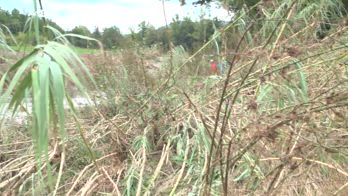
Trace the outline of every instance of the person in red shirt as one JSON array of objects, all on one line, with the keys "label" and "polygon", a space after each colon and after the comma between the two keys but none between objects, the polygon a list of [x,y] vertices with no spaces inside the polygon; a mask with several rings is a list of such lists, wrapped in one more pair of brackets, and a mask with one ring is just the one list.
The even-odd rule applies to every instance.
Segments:
[{"label": "person in red shirt", "polygon": [[210,60],[211,73],[212,72],[214,74],[218,74],[218,71],[217,64],[214,60]]}]

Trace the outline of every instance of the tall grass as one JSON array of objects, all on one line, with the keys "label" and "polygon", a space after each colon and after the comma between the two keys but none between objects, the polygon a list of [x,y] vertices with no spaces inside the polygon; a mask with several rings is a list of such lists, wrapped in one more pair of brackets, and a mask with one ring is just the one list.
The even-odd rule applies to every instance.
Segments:
[{"label": "tall grass", "polygon": [[[80,139],[73,135],[64,142],[68,147],[56,161],[49,152],[49,159],[58,176],[55,190],[42,191],[46,185],[38,180],[39,175],[27,176],[33,172],[24,168],[20,158],[0,163],[5,172],[15,171],[15,176],[25,173],[18,184],[4,175],[0,175],[0,188],[15,188],[20,186],[23,193],[33,190],[38,192],[74,195],[102,194],[123,195],[319,195],[344,194],[347,189],[347,173],[348,156],[346,140],[348,96],[347,77],[346,27],[340,27],[339,20],[324,40],[318,41],[314,36],[317,24],[321,23],[330,10],[341,10],[334,1],[273,1],[269,4],[258,4],[265,18],[253,18],[246,7],[236,14],[233,20],[191,56],[181,47],[173,48],[168,61],[164,58],[159,69],[153,70],[155,78],[153,86],[146,85],[147,75],[150,69],[146,67],[147,57],[155,58],[152,51],[144,48],[134,50],[122,51],[118,54],[107,54],[105,59],[95,55],[94,64],[100,62],[97,83],[107,95],[106,108],[111,110],[101,111],[103,118],[86,113],[82,122],[69,124],[70,132],[77,133],[78,127],[89,130]],[[19,87],[28,91],[30,98],[40,94],[35,100],[32,114],[38,116],[33,119],[56,119],[58,130],[62,127],[57,106],[60,99],[69,100],[69,96],[55,98],[56,89],[64,90],[60,81],[73,81],[81,91],[87,92],[73,70],[82,65],[66,46],[64,36],[60,35],[56,41],[37,46],[22,62],[34,62],[26,66],[17,63],[8,77],[15,78],[19,84],[9,82],[4,90],[10,98],[17,97],[12,103],[13,108],[20,107],[21,94],[16,95]],[[229,62],[229,72],[223,77],[209,76],[208,72],[196,70],[208,70],[209,66],[202,53],[214,51],[214,41],[218,36],[227,44],[225,59]],[[98,156],[93,159],[89,150],[81,147],[82,142],[90,145]],[[35,101],[47,104],[49,113],[45,107],[35,105]],[[232,31],[236,37],[224,36]],[[26,85],[20,85],[26,80],[32,80]],[[44,81],[50,81],[48,85],[40,86]],[[50,125],[36,123],[44,128]],[[13,143],[21,149],[20,144]]]},{"label": "tall grass", "polygon": [[[230,74],[231,80],[226,87],[227,95],[223,99],[222,119],[211,119],[211,115],[217,110],[211,110],[191,100],[197,98],[195,94],[191,94],[185,106],[191,108],[190,112],[195,113],[200,117],[193,129],[194,135],[190,140],[191,144],[190,155],[194,157],[194,152],[197,130],[197,125],[203,127],[205,132],[210,134],[210,140],[218,146],[210,144],[204,152],[212,158],[200,157],[206,164],[212,160],[218,160],[212,163],[211,173],[206,173],[206,168],[202,167],[198,170],[203,173],[198,179],[200,179],[197,194],[207,194],[206,189],[203,185],[207,183],[209,193],[229,195],[239,187],[232,182],[242,183],[244,188],[237,194],[262,194],[285,193],[286,189],[280,190],[280,185],[290,178],[292,171],[285,169],[286,162],[270,168],[260,162],[262,145],[266,145],[268,149],[277,149],[278,155],[292,156],[296,160],[302,160],[292,154],[298,143],[301,139],[303,134],[302,128],[308,125],[307,129],[311,129],[306,118],[308,110],[316,105],[313,101],[315,94],[319,93],[318,89],[313,89],[313,81],[310,81],[311,75],[308,70],[317,70],[317,65],[324,66],[324,62],[315,58],[317,64],[312,66],[314,55],[306,60],[306,53],[293,54],[293,51],[283,52],[281,59],[275,61],[269,58],[275,53],[282,53],[284,44],[292,45],[288,38],[294,43],[300,42],[304,39],[314,40],[313,35],[313,29],[306,29],[300,33],[291,30],[298,24],[303,26],[313,23],[317,24],[327,18],[329,12],[340,14],[336,2],[325,2],[283,1],[279,5],[275,3],[273,7],[266,7],[270,10],[263,10],[265,15],[261,27],[262,36],[256,33],[253,38],[247,35],[248,45],[243,44],[243,51],[251,51],[255,53],[244,57],[243,64],[238,64]],[[174,185],[174,189],[167,188],[168,194],[175,192],[177,185],[176,178],[183,187],[181,191],[187,193],[187,189],[197,190],[196,183],[188,185],[195,177],[191,172],[191,166],[198,164],[187,165],[187,161],[184,157],[184,137],[177,143],[170,141],[177,153],[181,155],[181,168],[177,167],[174,181],[168,184]],[[210,95],[211,102],[204,103],[213,108],[217,108],[216,92],[211,90]],[[236,28],[244,24],[251,20],[242,17],[237,13]],[[179,75],[187,63],[185,60],[175,73]],[[270,50],[266,47],[261,47],[270,40]],[[251,56],[258,60],[256,64],[249,60]],[[317,55],[328,55],[333,53],[327,51]],[[281,148],[277,148],[274,143],[280,144],[285,141]],[[186,178],[182,178],[182,167],[186,173]],[[339,45],[336,49],[342,52],[343,46]],[[323,164],[319,161],[311,160],[312,163]],[[182,84],[176,88],[186,89]],[[220,94],[222,89],[214,86]],[[216,136],[211,132],[216,127]],[[210,148],[214,149],[213,153],[208,153]],[[306,137],[312,137],[310,133],[306,133]],[[205,176],[209,176],[208,181],[204,181]],[[320,9],[308,9],[312,6]],[[309,154],[303,160],[313,156]],[[174,163],[177,156],[172,156]],[[221,191],[220,186],[226,187]],[[193,130],[186,130],[185,134]],[[255,49],[249,46],[256,45]],[[343,85],[338,80],[338,85]],[[246,26],[241,29],[247,30]],[[182,125],[178,126],[182,130]],[[337,56],[333,59],[338,60]],[[203,114],[200,110],[204,110]]]}]

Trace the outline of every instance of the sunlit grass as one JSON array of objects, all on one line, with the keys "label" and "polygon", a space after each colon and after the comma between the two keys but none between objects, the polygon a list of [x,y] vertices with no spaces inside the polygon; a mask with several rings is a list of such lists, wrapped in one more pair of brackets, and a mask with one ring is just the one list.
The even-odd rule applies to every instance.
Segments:
[{"label": "sunlit grass", "polygon": [[[42,43],[33,48],[29,54],[11,67],[1,81],[1,97],[3,101],[9,99],[11,108],[18,112],[25,98],[33,101],[29,130],[40,145],[38,149],[46,153],[46,159],[50,160],[49,171],[54,174],[55,189],[45,189],[49,178],[47,173],[30,170],[25,163],[36,163],[31,152],[11,151],[12,146],[24,151],[30,144],[20,144],[27,137],[17,130],[2,129],[1,134],[18,134],[19,142],[11,135],[8,146],[0,144],[0,150],[7,152],[4,163],[0,162],[4,174],[0,173],[0,190],[19,189],[21,193],[76,195],[101,194],[124,195],[327,195],[346,191],[348,154],[345,142],[347,137],[348,77],[346,41],[348,36],[344,27],[329,31],[327,37],[319,42],[314,35],[315,25],[295,32],[295,25],[319,24],[326,15],[325,8],[334,4],[325,0],[304,5],[307,1],[285,1],[280,4],[273,2],[277,6],[261,7],[266,19],[257,24],[260,29],[256,33],[247,25],[252,19],[248,17],[248,10],[242,10],[232,23],[219,30],[220,34],[213,35],[209,42],[192,55],[179,46],[174,48],[167,54],[160,53],[155,49],[137,46],[105,55],[93,49],[71,48],[64,35],[57,33],[56,41]],[[67,83],[73,83],[82,94],[87,94],[86,85],[82,81],[94,81],[78,54],[89,54],[91,65],[97,68],[94,73],[98,88],[96,94],[103,93],[107,95],[98,97],[94,110],[73,108],[69,112],[64,109],[64,103],[72,100],[66,90]],[[234,54],[224,56],[230,63],[230,72],[225,75],[214,75],[209,72],[209,64],[204,54],[210,54],[216,50],[221,56],[227,50]],[[219,39],[234,42],[237,36],[241,44],[239,50],[218,43]],[[51,145],[49,132],[56,129],[62,133],[56,146]],[[18,185],[12,181],[12,173],[19,178]],[[224,36],[230,31],[235,32],[236,37]],[[21,173],[29,174],[20,177]]]}]

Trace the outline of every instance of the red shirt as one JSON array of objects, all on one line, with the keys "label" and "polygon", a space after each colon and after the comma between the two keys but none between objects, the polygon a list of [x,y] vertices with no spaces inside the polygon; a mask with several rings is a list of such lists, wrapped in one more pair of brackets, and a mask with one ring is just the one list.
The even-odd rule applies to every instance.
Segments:
[{"label": "red shirt", "polygon": [[215,73],[217,73],[217,64],[214,62],[213,62],[209,65],[211,65],[211,71]]}]

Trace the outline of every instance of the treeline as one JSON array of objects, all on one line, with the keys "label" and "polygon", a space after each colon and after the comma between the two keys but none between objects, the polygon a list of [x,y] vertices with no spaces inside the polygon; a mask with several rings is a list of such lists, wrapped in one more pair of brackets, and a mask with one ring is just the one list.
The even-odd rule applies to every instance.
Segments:
[{"label": "treeline", "polygon": [[[177,15],[167,27],[156,28],[150,24],[144,21],[139,24],[137,29],[132,30],[128,35],[123,35],[118,27],[114,26],[102,29],[96,28],[91,32],[86,26],[76,26],[70,31],[65,31],[58,25],[54,22],[48,19],[40,20],[40,29],[46,38],[52,38],[53,35],[43,28],[45,25],[49,25],[64,33],[71,33],[91,37],[100,41],[106,49],[113,49],[129,47],[133,42],[143,46],[148,47],[156,46],[165,51],[168,50],[170,44],[181,45],[186,49],[190,51],[206,42],[214,33],[214,27],[219,28],[224,25],[223,21],[216,19],[211,20],[202,18],[197,22],[186,17],[181,20]],[[17,9],[13,9],[11,12],[0,9],[0,24],[3,24],[7,26],[13,35],[21,42],[23,41],[25,27],[29,17],[28,15],[20,13]],[[89,41],[76,37],[69,37],[70,42],[77,47],[86,48],[97,48],[98,46],[97,42]]]},{"label": "treeline", "polygon": [[[169,47],[170,43],[177,45],[181,45],[188,50],[192,50],[206,42],[214,33],[214,24],[218,29],[225,23],[216,19],[212,20],[202,19],[198,22],[194,22],[189,18],[183,18],[182,20],[177,17],[166,27],[156,28],[150,24],[145,22],[140,23],[137,30],[132,30],[130,34],[123,35],[116,26],[106,28],[101,32],[99,28],[95,28],[94,32],[90,32],[87,27],[81,26],[76,27],[70,32],[72,33],[91,37],[101,41],[106,49],[123,48],[129,46],[130,42],[139,44],[143,46],[150,47],[156,45],[166,51]],[[77,38],[73,38],[72,43],[77,46],[86,48],[87,47],[95,47],[95,44]]]},{"label": "treeline", "polygon": [[[6,10],[4,10],[0,8],[0,24],[4,25],[8,28],[11,33],[19,39],[19,41],[23,41],[24,37],[23,33],[29,30],[30,22],[30,16],[27,14],[20,13],[18,9],[14,9],[10,12]],[[48,25],[53,27],[63,33],[63,29],[58,25],[56,23],[49,19],[42,19],[40,20],[39,21],[40,33],[44,33],[45,29],[44,26]],[[51,37],[54,35],[50,33],[49,33],[45,36]]]}]

